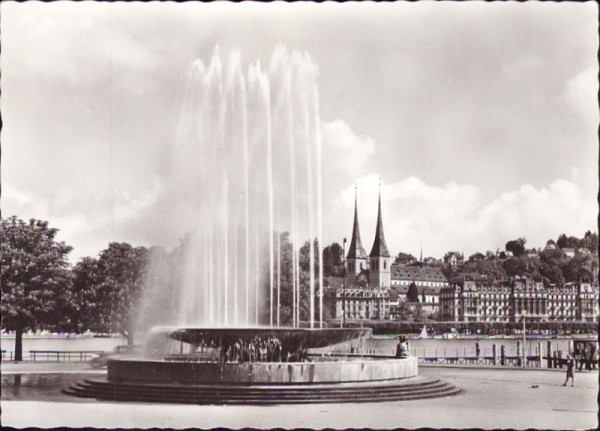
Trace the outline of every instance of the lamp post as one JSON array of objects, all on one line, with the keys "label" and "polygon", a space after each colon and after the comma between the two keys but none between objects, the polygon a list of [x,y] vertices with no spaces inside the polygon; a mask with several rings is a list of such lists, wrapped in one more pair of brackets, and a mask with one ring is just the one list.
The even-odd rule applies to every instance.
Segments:
[{"label": "lamp post", "polygon": [[522,310],[521,316],[523,324],[523,367],[526,367],[526,320],[527,310]]},{"label": "lamp post", "polygon": [[344,238],[343,241],[343,271],[342,292],[342,311],[341,328],[343,328],[345,323],[345,286],[346,272],[345,259],[346,261],[345,250],[346,238]]}]

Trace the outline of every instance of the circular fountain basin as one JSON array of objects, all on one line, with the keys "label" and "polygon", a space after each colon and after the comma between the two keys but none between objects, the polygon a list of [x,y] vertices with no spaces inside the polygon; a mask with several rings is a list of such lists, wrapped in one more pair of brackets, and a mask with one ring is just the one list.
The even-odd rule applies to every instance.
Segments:
[{"label": "circular fountain basin", "polygon": [[[297,349],[310,349],[326,347],[362,337],[369,337],[372,332],[371,328],[351,328],[343,329],[333,328],[317,329],[295,328],[221,328],[182,327],[162,327],[153,329],[148,339],[149,346],[157,346],[145,357],[125,357],[108,360],[108,380],[112,382],[142,382],[180,384],[297,384],[355,382],[402,379],[415,376],[418,372],[416,358],[397,359],[383,358],[329,358],[323,356],[312,362],[218,362],[199,359],[195,349],[197,345],[211,346],[230,345],[238,341],[250,342],[257,339],[266,340],[271,337],[280,341],[283,352],[293,352]],[[174,355],[172,349],[178,345],[181,353]]]},{"label": "circular fountain basin", "polygon": [[151,336],[166,336],[172,339],[191,344],[202,342],[213,342],[217,343],[222,341],[241,340],[247,341],[258,337],[264,339],[271,337],[279,339],[284,347],[297,347],[301,345],[306,348],[315,348],[324,347],[363,337],[370,337],[372,333],[372,328],[328,328],[320,329],[298,328],[272,328],[266,327],[242,328],[167,327],[153,328]]},{"label": "circular fountain basin", "polygon": [[155,328],[149,338],[157,348],[172,349],[174,343],[179,350],[189,345],[189,353],[152,355],[148,357],[133,356],[109,359],[107,377],[100,379],[84,381],[66,389],[65,393],[77,396],[111,400],[208,404],[262,404],[328,402],[373,402],[431,398],[458,393],[457,389],[442,382],[419,379],[417,358],[363,357],[336,355],[313,356],[309,362],[218,362],[200,359],[195,348],[204,345],[213,350],[240,340],[250,342],[271,337],[277,338],[284,349],[322,348],[372,334],[369,328],[320,330],[280,328],[251,328],[231,329],[209,328]]},{"label": "circular fountain basin", "polygon": [[178,362],[130,357],[126,358],[112,359],[108,361],[108,380],[112,382],[126,383],[130,382],[145,383],[196,384],[302,384],[358,382],[402,379],[416,376],[418,372],[417,358],[411,357],[400,359],[382,359],[372,360],[359,358],[333,361],[295,362],[214,363],[206,362]]}]

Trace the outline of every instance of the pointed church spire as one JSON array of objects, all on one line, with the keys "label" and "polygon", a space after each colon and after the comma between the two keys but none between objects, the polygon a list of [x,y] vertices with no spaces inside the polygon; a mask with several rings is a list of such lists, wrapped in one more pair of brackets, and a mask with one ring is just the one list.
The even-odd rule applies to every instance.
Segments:
[{"label": "pointed church spire", "polygon": [[380,191],[381,181],[379,185],[378,216],[376,229],[375,238],[372,249],[370,253],[370,257],[390,257],[390,256],[385,240],[382,221],[381,202],[381,189]]},{"label": "pointed church spire", "polygon": [[419,261],[422,262],[423,260],[423,253],[422,240],[421,242],[420,253],[420,257]]},{"label": "pointed church spire", "polygon": [[355,183],[355,203],[354,220],[352,236],[350,245],[349,250],[347,255],[347,259],[366,259],[366,253],[362,245],[359,228],[357,209],[357,186]]}]

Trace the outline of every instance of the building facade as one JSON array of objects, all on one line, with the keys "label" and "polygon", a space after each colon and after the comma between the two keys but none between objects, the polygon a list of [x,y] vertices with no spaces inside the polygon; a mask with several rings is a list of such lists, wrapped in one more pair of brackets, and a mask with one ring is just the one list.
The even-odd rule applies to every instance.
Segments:
[{"label": "building facade", "polygon": [[339,320],[343,315],[347,319],[383,320],[388,318],[390,308],[397,300],[397,298],[391,298],[392,292],[389,288],[375,289],[359,287],[352,287],[345,289],[337,289],[333,292],[335,300],[335,315]]},{"label": "building facade", "polygon": [[510,281],[496,281],[490,282],[482,280],[477,281],[470,278],[455,282],[443,289],[440,295],[440,316],[442,320],[451,321],[487,321],[520,322],[524,317],[528,321],[595,321],[598,317],[598,286],[587,283],[567,283],[562,286],[546,286],[541,282],[536,281],[523,277],[516,277]]},{"label": "building facade", "polygon": [[419,298],[419,302],[426,314],[438,313],[440,303],[439,299],[442,288],[449,286],[449,282],[442,272],[440,268],[425,265],[421,263],[417,263],[412,265],[392,265],[391,285],[396,294],[401,298],[405,298],[412,283],[416,286]]},{"label": "building facade", "polygon": [[599,294],[598,287],[590,283],[574,283],[576,286],[578,306],[576,310],[577,314],[577,320],[584,322],[593,322],[597,320],[599,313]]},{"label": "building facade", "polygon": [[325,298],[336,319],[389,319],[391,309],[406,300],[407,292],[412,283],[417,287],[420,303],[424,313],[429,314],[439,311],[439,296],[441,289],[449,283],[439,268],[430,267],[420,262],[405,265],[393,264],[385,239],[381,206],[381,197],[379,195],[375,236],[371,250],[368,257],[363,247],[360,235],[357,207],[357,199],[355,195],[354,220],[350,245],[346,256],[344,284],[328,290]]},{"label": "building facade", "polygon": [[445,254],[443,259],[444,263],[448,264],[455,267],[458,266],[462,266],[464,262],[464,258],[463,254],[456,251],[452,251],[454,252],[449,252]]}]

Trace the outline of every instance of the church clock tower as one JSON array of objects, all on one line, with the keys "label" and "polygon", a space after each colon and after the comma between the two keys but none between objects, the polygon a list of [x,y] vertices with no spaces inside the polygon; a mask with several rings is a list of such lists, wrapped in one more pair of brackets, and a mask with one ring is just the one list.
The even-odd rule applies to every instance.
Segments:
[{"label": "church clock tower", "polygon": [[357,209],[357,196],[356,185],[355,188],[355,206],[353,230],[350,245],[346,259],[346,286],[354,285],[357,275],[363,270],[368,268],[368,261],[366,253],[362,245],[359,228]]},{"label": "church clock tower", "polygon": [[372,288],[390,287],[391,283],[391,273],[390,269],[391,263],[391,259],[385,240],[382,221],[381,200],[381,192],[379,192],[378,213],[376,230],[374,242],[369,256],[370,264],[370,284]]}]

